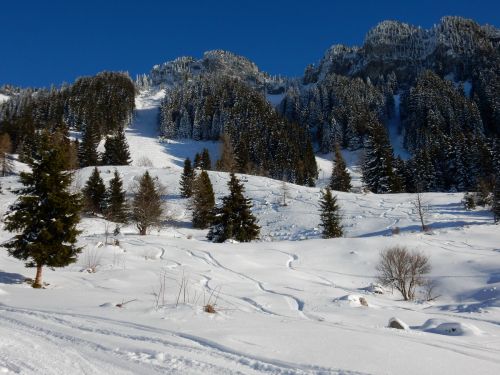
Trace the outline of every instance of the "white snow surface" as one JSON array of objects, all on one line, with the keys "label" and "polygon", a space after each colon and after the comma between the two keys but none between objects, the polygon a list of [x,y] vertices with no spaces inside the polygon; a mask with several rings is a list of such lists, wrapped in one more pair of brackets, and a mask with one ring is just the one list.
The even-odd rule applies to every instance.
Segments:
[{"label": "white snow surface", "polygon": [[[425,193],[429,208],[428,223],[433,230],[427,234],[420,233],[410,194],[382,195],[338,192],[347,237],[336,239],[320,239],[318,207],[320,189],[289,185],[288,206],[280,206],[280,182],[261,177],[240,175],[262,229],[261,240],[250,243],[213,244],[205,240],[206,230],[191,229],[188,201],[179,197],[178,183],[183,159],[208,146],[215,162],[218,143],[183,141],[157,142],[155,118],[161,93],[142,93],[137,99],[137,116],[127,133],[134,166],[118,168],[126,187],[147,169],[166,186],[169,223],[161,230],[140,237],[132,225],[123,227],[118,246],[105,245],[105,222],[99,218],[83,218],[79,243],[84,249],[76,264],[44,272],[45,289],[35,290],[23,281],[35,271],[24,267],[23,263],[0,250],[0,373],[15,374],[496,374],[500,373],[500,231],[487,210],[465,211],[460,203],[463,193]],[[405,302],[387,287],[382,295],[372,292],[376,279],[376,266],[381,249],[398,244],[429,254],[432,264],[431,279],[436,282],[435,301]],[[13,190],[20,185],[15,176],[1,178],[0,214],[16,199]],[[218,199],[227,193],[227,173],[209,172]],[[326,183],[331,165],[331,154],[317,159],[325,174],[319,185]],[[395,315],[410,327],[405,331],[387,328],[387,322]],[[91,167],[78,172],[75,185],[83,186],[91,171]],[[106,182],[112,177],[113,167],[99,167]],[[146,155],[154,167],[137,166],[137,160]],[[356,154],[347,154],[349,167],[355,173]],[[92,258],[99,260],[94,274],[86,271]],[[204,313],[203,304],[215,304],[216,314]],[[0,242],[12,235],[1,229]],[[164,280],[165,292],[154,298]],[[183,278],[189,286],[179,294]],[[401,228],[398,236],[390,233],[395,226]],[[364,297],[369,306],[355,302]]]},{"label": "white snow surface", "polygon": [[0,94],[0,104],[9,100],[10,98],[10,97],[4,94]]}]

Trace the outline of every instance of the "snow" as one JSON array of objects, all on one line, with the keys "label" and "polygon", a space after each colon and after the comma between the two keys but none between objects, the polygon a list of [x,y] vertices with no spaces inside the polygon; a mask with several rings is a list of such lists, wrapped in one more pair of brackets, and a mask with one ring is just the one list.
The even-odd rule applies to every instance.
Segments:
[{"label": "snow", "polygon": [[0,104],[9,100],[10,98],[10,97],[4,94],[1,94],[0,92]]},{"label": "snow", "polygon": [[[60,269],[44,271],[45,289],[34,290],[23,279],[34,276],[34,269],[28,269],[19,261],[0,251],[0,373],[43,374],[351,374],[496,374],[500,372],[500,271],[500,232],[486,209],[467,211],[461,207],[462,193],[428,193],[430,234],[422,234],[411,203],[412,194],[387,194],[338,193],[347,237],[327,240],[320,238],[318,204],[321,189],[289,185],[288,207],[279,205],[281,182],[257,176],[241,176],[263,230],[260,242],[214,244],[205,240],[206,231],[191,229],[187,201],[179,196],[180,161],[207,146],[215,162],[218,143],[167,140],[161,144],[156,136],[154,119],[161,92],[141,93],[137,100],[137,115],[127,133],[134,165],[117,168],[128,189],[134,178],[148,170],[167,187],[169,226],[141,237],[132,225],[122,228],[118,245],[105,245],[105,222],[98,218],[83,218],[79,245],[86,247],[76,264]],[[419,250],[430,256],[432,270],[429,276],[436,284],[437,299],[427,303],[419,293],[417,302],[406,302],[390,288],[380,295],[375,270],[380,251],[396,244]],[[1,177],[0,214],[16,199],[12,191],[19,186],[16,176]],[[218,199],[227,193],[228,174],[209,172]],[[327,181],[331,165],[331,155],[316,157],[325,173],[319,185]],[[387,324],[394,315],[409,326],[408,330],[389,329]],[[92,172],[90,167],[77,173],[75,184],[81,186]],[[355,173],[358,154],[346,153],[347,166]],[[112,178],[112,167],[99,167],[105,182]],[[154,167],[136,166],[141,156],[149,157]],[[94,272],[86,272],[91,254],[98,259]],[[204,313],[205,303],[215,304],[216,314]],[[0,242],[12,235],[0,229]],[[400,227],[399,235],[393,235],[391,228]],[[187,285],[186,293],[179,293],[181,284]],[[361,306],[361,297],[369,303]]]}]

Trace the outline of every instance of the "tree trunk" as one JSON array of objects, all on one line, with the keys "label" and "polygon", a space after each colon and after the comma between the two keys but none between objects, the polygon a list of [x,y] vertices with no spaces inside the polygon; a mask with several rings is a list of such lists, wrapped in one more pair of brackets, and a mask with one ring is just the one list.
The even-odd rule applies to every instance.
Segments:
[{"label": "tree trunk", "polygon": [[38,264],[37,267],[36,275],[35,280],[32,286],[34,287],[32,288],[42,288],[42,265]]}]

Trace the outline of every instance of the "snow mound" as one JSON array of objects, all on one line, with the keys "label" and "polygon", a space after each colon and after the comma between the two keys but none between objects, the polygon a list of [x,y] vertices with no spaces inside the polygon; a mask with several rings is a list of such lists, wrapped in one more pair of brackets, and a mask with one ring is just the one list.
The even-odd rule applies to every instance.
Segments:
[{"label": "snow mound", "polygon": [[354,294],[350,294],[345,296],[344,296],[334,300],[336,302],[347,304],[354,307],[360,306],[364,306],[367,307],[368,303],[365,297],[358,295]]},{"label": "snow mound", "polygon": [[410,330],[410,328],[408,325],[398,318],[394,317],[392,317],[389,321],[388,327],[391,328],[399,329],[404,330]]},{"label": "snow mound", "polygon": [[470,324],[463,323],[459,322],[449,322],[443,321],[436,319],[428,319],[421,328],[423,331],[433,333],[450,336],[476,336],[481,335],[481,331],[476,327]]}]

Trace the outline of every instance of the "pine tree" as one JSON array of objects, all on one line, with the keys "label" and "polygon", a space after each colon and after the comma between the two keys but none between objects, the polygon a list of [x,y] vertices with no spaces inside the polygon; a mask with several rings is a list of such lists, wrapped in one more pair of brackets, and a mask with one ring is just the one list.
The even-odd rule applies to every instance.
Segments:
[{"label": "pine tree", "polygon": [[191,162],[188,157],[184,162],[184,166],[183,171],[180,182],[180,192],[181,197],[188,198],[192,196],[193,192],[193,185],[195,178],[195,172],[191,166]]},{"label": "pine tree", "polygon": [[236,162],[234,153],[230,137],[226,134],[221,135],[221,156],[217,163],[217,171],[232,172],[236,169]]},{"label": "pine tree", "polygon": [[123,188],[123,183],[117,170],[115,169],[113,178],[109,182],[109,187],[106,196],[106,202],[105,215],[107,219],[113,222],[118,223],[123,223],[123,224],[128,222],[128,209],[126,199],[126,194]]},{"label": "pine tree", "polygon": [[193,168],[196,169],[201,168],[201,157],[199,153],[196,153],[194,159],[193,164]]},{"label": "pine tree", "polygon": [[215,200],[213,188],[209,177],[207,171],[202,171],[195,180],[192,199],[193,218],[192,223],[194,228],[203,229],[209,227],[213,219],[213,211],[215,204]]},{"label": "pine tree", "polygon": [[130,165],[130,156],[129,147],[125,135],[124,129],[122,128],[117,131],[115,135],[106,137],[105,146],[105,151],[102,158],[102,165]]},{"label": "pine tree", "polygon": [[12,145],[10,137],[8,133],[3,133],[5,134],[0,135],[0,175],[3,177],[13,172],[14,170],[14,165],[8,154],[12,152]]},{"label": "pine tree", "polygon": [[321,222],[320,226],[323,227],[323,238],[334,238],[343,236],[343,231],[341,223],[341,218],[339,212],[340,209],[337,203],[337,197],[332,194],[330,188],[326,188],[326,190],[322,192],[322,196],[320,202],[320,206],[321,212],[320,216]]},{"label": "pine tree", "polygon": [[162,199],[162,195],[164,194],[164,187],[159,183],[157,179],[153,179],[147,170],[134,188],[134,197],[132,205],[132,219],[135,223],[140,235],[146,235],[148,230],[153,226],[157,227],[161,227],[162,218],[164,211],[164,207]]},{"label": "pine tree", "polygon": [[495,223],[496,223],[500,222],[500,177],[497,176],[494,189],[493,191],[492,206],[492,210],[494,215],[494,219]]},{"label": "pine tree", "polygon": [[240,242],[248,242],[258,237],[261,228],[256,224],[256,219],[251,210],[252,205],[250,199],[244,198],[244,188],[242,184],[232,172],[228,183],[230,194],[222,199],[222,205],[216,208],[214,218],[207,237],[210,241],[221,243],[229,239],[234,239]]},{"label": "pine tree", "polygon": [[398,192],[398,183],[396,175],[393,168],[394,158],[392,149],[385,128],[375,120],[371,124],[365,153],[364,162],[362,167],[363,177],[363,181],[370,190],[375,193],[383,193]]},{"label": "pine tree", "polygon": [[24,187],[19,190],[20,195],[17,201],[10,207],[5,220],[5,227],[8,231],[20,233],[4,244],[10,255],[26,262],[26,267],[37,267],[35,280],[32,287],[42,287],[42,266],[55,267],[63,267],[74,262],[81,249],[75,246],[79,232],[76,227],[80,220],[79,212],[81,208],[81,200],[79,194],[71,194],[70,189],[73,175],[66,170],[63,151],[59,144],[53,142],[48,134],[44,132],[35,140],[36,149],[29,161],[31,172],[24,172],[20,173],[20,179]]},{"label": "pine tree", "polygon": [[335,159],[333,167],[329,186],[332,190],[348,192],[351,188],[351,178],[347,169],[346,164],[342,156],[339,145],[337,143],[335,146]]},{"label": "pine tree", "polygon": [[106,201],[106,188],[98,170],[96,166],[94,169],[85,186],[82,192],[84,197],[85,211],[94,214],[102,214],[105,207]]},{"label": "pine tree", "polygon": [[201,168],[205,170],[211,170],[212,166],[211,165],[211,161],[208,149],[206,148],[204,148],[201,155]]},{"label": "pine tree", "polygon": [[100,139],[99,133],[95,126],[87,125],[83,131],[82,139],[80,145],[78,157],[81,167],[94,166],[98,165],[99,161],[99,154],[97,151],[97,147],[99,143]]}]

